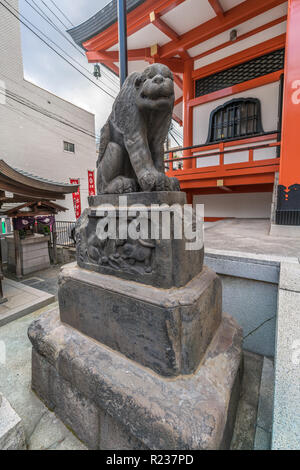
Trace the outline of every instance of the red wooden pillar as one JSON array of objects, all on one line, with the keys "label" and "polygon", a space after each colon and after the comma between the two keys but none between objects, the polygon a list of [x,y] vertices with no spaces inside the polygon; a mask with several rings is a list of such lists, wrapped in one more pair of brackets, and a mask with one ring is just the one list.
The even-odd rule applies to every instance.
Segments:
[{"label": "red wooden pillar", "polygon": [[[183,89],[183,107],[184,111],[183,128],[183,139],[184,147],[193,146],[193,108],[189,107],[189,102],[193,97],[193,81],[192,77],[193,65],[193,60],[186,60],[184,64]],[[183,168],[188,169],[193,167],[193,159],[183,160]],[[183,156],[191,156],[193,152],[189,151],[184,151]]]},{"label": "red wooden pillar", "polygon": [[278,200],[276,221],[278,224],[293,225],[300,225],[300,141],[299,137],[300,127],[300,29],[300,0],[289,0],[288,11],[287,34],[286,47],[285,70],[284,99],[283,104],[282,127],[282,139],[280,165],[278,193]]}]

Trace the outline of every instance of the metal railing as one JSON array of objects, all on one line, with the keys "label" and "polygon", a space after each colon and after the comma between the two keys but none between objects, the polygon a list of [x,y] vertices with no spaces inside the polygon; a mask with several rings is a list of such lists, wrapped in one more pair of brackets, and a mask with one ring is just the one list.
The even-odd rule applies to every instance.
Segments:
[{"label": "metal railing", "polygon": [[53,229],[53,236],[57,237],[56,238],[56,245],[58,246],[69,247],[75,247],[75,228],[76,222],[62,221],[56,221],[55,225]]}]

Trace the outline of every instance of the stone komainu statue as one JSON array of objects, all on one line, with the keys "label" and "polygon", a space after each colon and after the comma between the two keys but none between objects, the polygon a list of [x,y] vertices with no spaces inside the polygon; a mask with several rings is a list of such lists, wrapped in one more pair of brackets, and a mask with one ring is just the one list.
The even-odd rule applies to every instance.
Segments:
[{"label": "stone komainu statue", "polygon": [[128,77],[115,101],[111,114],[101,132],[99,155],[97,166],[98,171],[97,180],[97,186],[98,194],[105,193],[119,194],[140,191],[180,191],[178,179],[166,177],[164,167],[164,145],[171,122],[174,104],[174,85],[172,72],[165,66],[161,64],[153,64],[145,69],[144,73],[133,73]]}]

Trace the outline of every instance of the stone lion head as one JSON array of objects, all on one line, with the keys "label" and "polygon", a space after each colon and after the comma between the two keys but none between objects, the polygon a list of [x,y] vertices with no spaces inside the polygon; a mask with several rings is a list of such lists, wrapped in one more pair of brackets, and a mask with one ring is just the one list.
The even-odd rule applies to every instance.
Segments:
[{"label": "stone lion head", "polygon": [[137,97],[136,104],[140,110],[158,110],[162,108],[166,108],[173,109],[175,96],[174,93],[174,85],[173,74],[167,66],[158,63],[148,66],[142,73],[138,74],[135,80],[135,85],[137,92]]}]

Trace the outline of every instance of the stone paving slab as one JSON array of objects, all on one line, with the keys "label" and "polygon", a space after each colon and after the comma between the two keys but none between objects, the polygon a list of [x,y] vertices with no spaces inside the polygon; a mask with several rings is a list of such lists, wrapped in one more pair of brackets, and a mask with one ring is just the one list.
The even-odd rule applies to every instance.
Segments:
[{"label": "stone paving slab", "polygon": [[9,399],[11,405],[22,420],[25,433],[27,448],[31,450],[43,450],[47,449],[56,450],[86,450],[85,446],[66,428],[60,420],[56,418],[55,414],[49,411],[33,392],[31,389],[31,346],[27,334],[28,327],[46,308],[30,314],[4,326],[0,327],[0,345],[2,353],[0,363],[0,391],[5,397]]},{"label": "stone paving slab", "polygon": [[231,445],[231,450],[254,450],[255,430],[256,426],[258,402],[259,398],[261,377],[263,361],[263,357],[250,352],[245,352],[244,357],[244,374],[242,386],[240,402],[238,407],[234,433]]},{"label": "stone paving slab", "polygon": [[21,419],[13,409],[7,399],[0,393],[0,450],[25,450],[25,437]]},{"label": "stone paving slab", "polygon": [[0,304],[0,327],[4,325],[50,304],[55,301],[55,295],[27,286],[22,283],[6,278],[5,278],[2,283],[4,297],[7,299],[7,302]]},{"label": "stone paving slab", "polygon": [[277,328],[277,338],[275,362],[275,384],[272,449],[277,450],[300,450],[300,292],[297,292],[297,281],[300,271],[300,264],[297,266],[283,263],[281,267],[278,305]]},{"label": "stone paving slab", "polygon": [[274,390],[274,365],[272,360],[266,357],[264,358],[261,382],[257,418],[257,422],[254,446],[255,450],[270,450],[271,446],[271,439],[273,416]]},{"label": "stone paving slab", "polygon": [[289,263],[282,263],[281,267],[280,278],[280,289],[282,289],[296,292],[300,292],[300,267],[299,263],[295,264]]},{"label": "stone paving slab", "polygon": [[227,252],[236,253],[242,253],[251,255],[260,255],[272,261],[280,261],[289,260],[297,261],[300,257],[300,236],[295,236],[291,238],[286,236],[274,237],[269,235],[270,227],[270,221],[267,219],[233,219],[220,221],[213,226],[205,229],[205,249],[206,253],[212,250],[220,250],[224,255],[224,246]]}]

